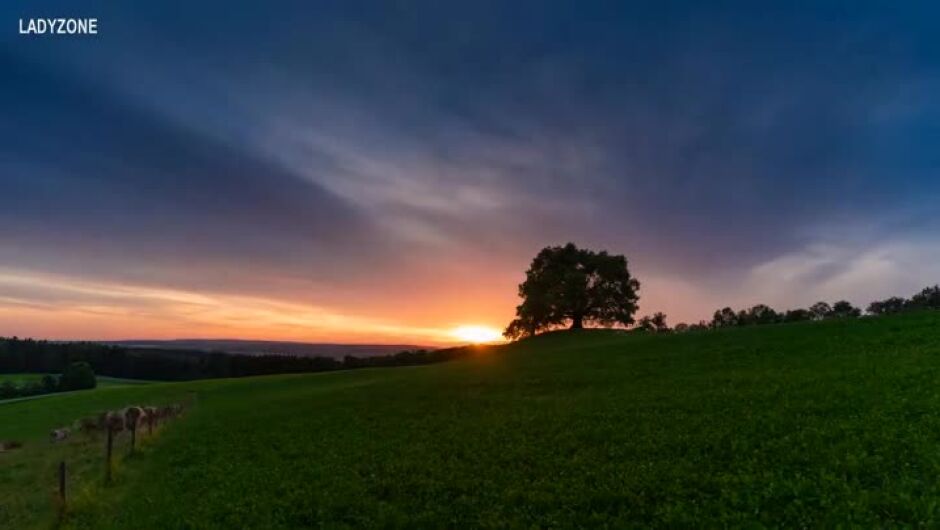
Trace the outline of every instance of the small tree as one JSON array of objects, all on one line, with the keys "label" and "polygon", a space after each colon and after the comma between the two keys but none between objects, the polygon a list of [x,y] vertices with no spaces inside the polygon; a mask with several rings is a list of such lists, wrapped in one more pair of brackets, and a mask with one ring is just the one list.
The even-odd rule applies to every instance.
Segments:
[{"label": "small tree", "polygon": [[662,312],[655,312],[651,319],[651,322],[653,326],[654,331],[659,332],[665,332],[669,331],[669,327],[667,323],[667,316]]},{"label": "small tree", "polygon": [[90,365],[86,362],[73,362],[63,372],[59,379],[59,386],[62,391],[89,389],[95,388],[97,383],[95,375]]},{"label": "small tree", "polygon": [[669,327],[666,321],[666,315],[660,311],[650,316],[643,316],[638,322],[637,326],[640,330],[652,332],[665,332],[669,331]]},{"label": "small tree", "polygon": [[832,311],[832,308],[827,302],[821,301],[812,305],[809,310],[812,315],[814,320],[821,320],[829,317]]},{"label": "small tree", "polygon": [[711,323],[711,327],[716,328],[738,325],[738,316],[730,307],[726,307],[715,311]]},{"label": "small tree", "polygon": [[844,300],[840,300],[833,305],[830,314],[831,317],[838,318],[855,318],[861,316],[861,310],[855,307],[849,302]]},{"label": "small tree", "polygon": [[508,325],[504,333],[507,338],[514,339],[533,335],[541,331],[567,326],[575,330],[590,324],[608,326],[616,324],[628,326],[634,323],[633,316],[637,309],[639,282],[629,274],[626,257],[619,255],[611,255],[604,251],[596,252],[578,248],[572,242],[564,246],[548,247],[541,250],[533,260],[526,274],[526,279],[519,287],[519,295],[523,300],[516,310],[517,318]]}]

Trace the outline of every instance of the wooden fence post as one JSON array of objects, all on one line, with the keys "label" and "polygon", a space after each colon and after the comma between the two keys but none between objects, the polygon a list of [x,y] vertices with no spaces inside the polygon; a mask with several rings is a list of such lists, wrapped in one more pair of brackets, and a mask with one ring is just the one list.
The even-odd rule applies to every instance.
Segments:
[{"label": "wooden fence post", "polygon": [[66,487],[67,481],[67,469],[65,461],[60,461],[58,468],[58,479],[60,506],[60,513],[64,513],[67,503],[67,491]]},{"label": "wooden fence post", "polygon": [[136,448],[136,435],[142,414],[142,409],[135,406],[127,408],[124,414],[125,425],[130,429],[131,435],[131,447],[130,452],[133,454]]},{"label": "wooden fence post", "polygon": [[107,427],[106,454],[106,482],[110,483],[112,479],[112,460],[113,438],[113,429],[110,424]]}]

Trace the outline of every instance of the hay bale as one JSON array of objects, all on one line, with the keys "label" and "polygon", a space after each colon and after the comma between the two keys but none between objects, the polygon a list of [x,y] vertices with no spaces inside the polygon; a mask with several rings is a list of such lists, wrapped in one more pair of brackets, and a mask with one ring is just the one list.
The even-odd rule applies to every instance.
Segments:
[{"label": "hay bale", "polygon": [[87,417],[81,418],[74,423],[73,429],[84,434],[92,434],[96,433],[104,427],[99,417],[95,417]]},{"label": "hay bale", "polygon": [[131,406],[124,410],[125,423],[131,434],[131,451],[133,452],[136,447],[136,436],[137,428],[140,423],[144,413],[142,408],[137,406]]},{"label": "hay bale", "polygon": [[146,414],[146,421],[148,428],[148,434],[152,436],[154,426],[158,419],[158,415],[159,413],[157,408],[152,406],[148,406],[143,408]]},{"label": "hay bale", "polygon": [[107,430],[116,433],[123,431],[125,428],[125,417],[122,411],[107,411],[105,415],[104,419]]},{"label": "hay bale", "polygon": [[132,431],[138,426],[144,414],[143,409],[138,406],[131,406],[124,409],[125,426]]}]

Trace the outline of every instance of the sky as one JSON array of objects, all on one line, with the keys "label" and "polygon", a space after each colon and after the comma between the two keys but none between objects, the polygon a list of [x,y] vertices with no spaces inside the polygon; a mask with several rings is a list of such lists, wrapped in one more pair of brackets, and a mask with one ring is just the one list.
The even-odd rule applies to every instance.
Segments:
[{"label": "sky", "polygon": [[[0,336],[87,339],[226,337],[340,342],[449,343],[456,325],[503,326],[512,318],[523,273],[540,247],[568,242],[625,255],[640,284],[640,315],[664,310],[672,324],[707,319],[716,308],[764,303],[782,309],[844,298],[862,306],[877,298],[911,293],[940,281],[940,42],[936,34],[937,8],[929,3],[798,2],[316,2],[103,2],[3,2],[0,18]],[[18,20],[39,17],[96,17],[98,36],[19,35]]]}]

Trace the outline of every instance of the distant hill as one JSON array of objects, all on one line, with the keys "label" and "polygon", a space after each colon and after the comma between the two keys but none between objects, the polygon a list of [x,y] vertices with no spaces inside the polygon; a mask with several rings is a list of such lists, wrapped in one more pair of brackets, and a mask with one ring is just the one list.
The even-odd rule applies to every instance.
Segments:
[{"label": "distant hill", "polygon": [[401,344],[356,344],[312,343],[277,341],[264,341],[225,339],[176,339],[174,340],[139,340],[105,341],[101,343],[132,348],[147,348],[228,353],[250,355],[280,354],[301,357],[326,357],[340,359],[348,355],[358,357],[370,357],[394,354],[405,350],[432,349],[424,346]]}]

